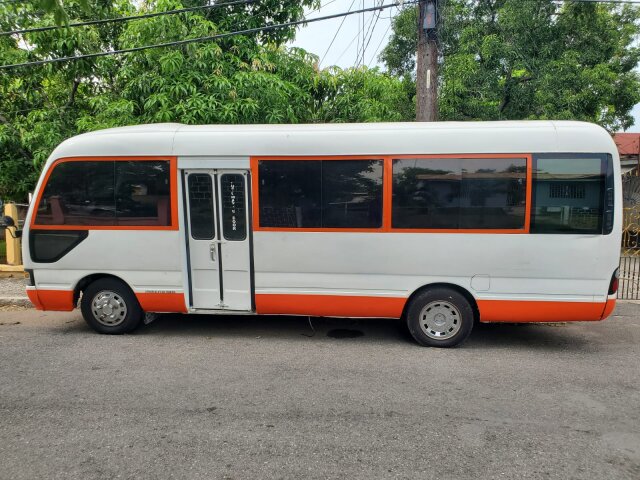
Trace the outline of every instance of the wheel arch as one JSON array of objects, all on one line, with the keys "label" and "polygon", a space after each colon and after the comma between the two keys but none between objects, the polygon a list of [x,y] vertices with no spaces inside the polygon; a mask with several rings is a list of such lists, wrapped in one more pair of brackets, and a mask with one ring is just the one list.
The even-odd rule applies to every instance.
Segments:
[{"label": "wheel arch", "polygon": [[413,291],[405,303],[402,313],[402,318],[406,318],[406,314],[409,306],[412,301],[416,296],[425,291],[431,290],[435,288],[447,288],[456,291],[465,297],[471,306],[474,314],[474,319],[477,323],[480,319],[480,314],[477,302],[475,298],[470,291],[460,285],[444,282],[438,282],[436,283],[426,284]]},{"label": "wheel arch", "polygon": [[80,297],[80,293],[84,291],[88,286],[98,280],[110,278],[121,282],[127,286],[135,295],[135,293],[129,284],[124,280],[122,278],[112,274],[102,273],[93,273],[82,278],[77,282],[73,292],[73,304],[77,305]]}]

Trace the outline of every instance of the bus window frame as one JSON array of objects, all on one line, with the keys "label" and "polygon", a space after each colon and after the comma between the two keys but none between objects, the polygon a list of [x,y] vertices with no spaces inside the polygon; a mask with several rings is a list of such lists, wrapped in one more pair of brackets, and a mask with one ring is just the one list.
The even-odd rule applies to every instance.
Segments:
[{"label": "bus window frame", "polygon": [[[310,156],[303,155],[297,156],[252,156],[250,160],[252,187],[252,202],[253,218],[252,227],[253,231],[278,232],[323,232],[390,233],[430,233],[483,234],[528,234],[530,230],[532,195],[532,171],[533,153],[499,153],[497,154],[434,154],[368,155]],[[526,182],[524,222],[524,227],[515,229],[422,229],[392,228],[393,159],[449,159],[526,159]],[[307,228],[285,227],[260,227],[259,180],[259,161],[288,160],[294,161],[315,160],[383,160],[383,201],[382,226],[375,228]]]},{"label": "bus window frame", "polygon": [[[30,223],[30,230],[144,230],[175,231],[179,230],[178,208],[177,195],[177,177],[178,173],[177,162],[177,157],[172,156],[84,156],[82,157],[65,157],[54,160],[48,168],[36,198]],[[170,199],[171,221],[170,225],[77,225],[72,224],[56,225],[46,225],[36,223],[39,206],[46,187],[52,173],[57,166],[63,163],[74,162],[97,162],[99,161],[122,162],[145,161],[169,161],[170,188]]]},{"label": "bus window frame", "polygon": [[[591,232],[589,233],[577,231],[532,231],[531,233],[535,235],[600,235],[605,236],[610,234],[613,230],[613,225],[615,221],[615,186],[613,168],[613,158],[610,153],[584,152],[561,152],[557,153],[551,152],[537,152],[532,155],[532,166],[540,159],[549,159],[556,160],[581,158],[592,159],[599,159],[601,162],[601,173],[603,170],[603,177],[601,205],[602,206],[601,217],[601,227],[597,233]],[[613,202],[609,209],[607,203],[607,188],[613,189]],[[611,230],[607,229],[605,224],[607,212],[612,216],[611,223]],[[535,200],[535,192],[532,186],[531,207],[533,210],[533,203]],[[530,217],[536,213],[532,210],[531,209]],[[534,172],[532,168],[532,185]]]},{"label": "bus window frame", "polygon": [[[252,197],[253,222],[252,227],[253,231],[304,232],[384,232],[386,227],[385,208],[385,188],[388,164],[386,155],[356,155],[334,156],[304,156],[255,156],[250,158]],[[342,160],[358,160],[381,161],[383,166],[382,189],[382,202],[383,206],[382,219],[381,227],[363,228],[308,227],[264,227],[260,226],[259,205],[259,161],[303,161]]]}]

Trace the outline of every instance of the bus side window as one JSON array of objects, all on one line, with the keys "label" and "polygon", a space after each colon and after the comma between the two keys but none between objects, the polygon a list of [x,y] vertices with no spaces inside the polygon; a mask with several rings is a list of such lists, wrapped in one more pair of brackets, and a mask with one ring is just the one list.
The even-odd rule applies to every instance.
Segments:
[{"label": "bus side window", "polygon": [[215,236],[215,227],[212,178],[210,174],[206,173],[190,173],[188,177],[189,207],[189,215],[192,239],[201,240],[212,240]]},{"label": "bus side window", "polygon": [[260,227],[300,228],[382,228],[383,161],[374,159],[346,160],[263,160],[259,162],[259,187]]},{"label": "bus side window", "polygon": [[222,200],[221,205],[222,229],[225,240],[238,241],[242,241],[246,239],[247,232],[245,199],[245,180],[243,175],[239,174],[223,174],[221,178],[221,188]]},{"label": "bus side window", "polygon": [[119,225],[152,226],[171,226],[170,190],[170,166],[168,161],[115,161],[115,199],[116,215]]},{"label": "bus side window", "polygon": [[35,225],[60,225],[90,227],[95,226],[171,226],[170,164],[169,160],[149,161],[115,161],[111,160],[97,161],[74,160],[60,162],[53,167],[41,196],[36,213]]},{"label": "bus side window", "polygon": [[615,200],[613,162],[612,155],[608,154],[606,159],[607,163],[604,200],[604,211],[603,234],[607,235],[611,233],[613,230],[615,206]]},{"label": "bus side window", "polygon": [[[609,163],[604,155],[584,154],[547,154],[534,156],[533,169],[533,202],[531,212],[531,233],[564,234],[603,234],[603,221],[606,198],[605,179]],[[613,212],[612,201],[613,197],[611,189],[611,206],[607,208]]]},{"label": "bus side window", "polygon": [[526,158],[414,158],[414,159],[393,159],[392,227],[396,228],[409,229],[523,229],[525,224],[526,190]]},{"label": "bus side window", "polygon": [[53,225],[104,226],[115,225],[114,182],[114,174],[113,161],[65,161],[56,165],[49,175],[38,205],[35,221],[37,225]]}]

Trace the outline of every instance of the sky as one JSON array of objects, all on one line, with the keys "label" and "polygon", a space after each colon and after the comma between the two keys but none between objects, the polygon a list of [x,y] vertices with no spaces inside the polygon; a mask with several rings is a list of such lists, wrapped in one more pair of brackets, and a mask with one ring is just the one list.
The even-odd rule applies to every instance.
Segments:
[{"label": "sky", "polygon": [[[398,11],[397,7],[382,10],[378,18],[378,12],[368,12],[364,14],[356,14],[345,17],[312,23],[300,28],[292,45],[302,48],[319,56],[321,60],[320,66],[324,68],[333,65],[346,68],[362,64],[362,26],[364,22],[366,35],[364,42],[364,64],[371,67],[378,66],[384,68],[377,58],[380,52],[387,43],[391,31],[390,20]],[[379,4],[381,0],[322,0],[322,5],[318,11],[308,11],[307,18],[313,18],[341,13],[346,11],[372,7],[375,4]],[[640,104],[634,107],[632,113],[635,119],[635,124],[627,132],[640,132]],[[390,4],[395,0],[382,0],[382,4]],[[340,26],[344,18],[344,23]],[[335,35],[335,40],[331,43]]]},{"label": "sky", "polygon": [[[397,13],[398,7],[394,7],[378,12],[368,12],[309,24],[305,27],[300,27],[293,45],[300,47],[319,56],[321,60],[321,67],[335,65],[346,68],[362,64],[362,25],[364,20],[366,38],[364,42],[364,64],[372,67],[378,65],[377,57],[381,49],[386,45],[390,32],[390,17]],[[350,10],[358,10],[363,8],[368,8],[380,3],[380,0],[323,0],[320,10],[308,12],[307,19],[341,13]],[[383,0],[383,4],[391,4],[393,0]],[[331,44],[333,38],[337,31],[335,41]],[[343,18],[344,22],[340,28]]]}]

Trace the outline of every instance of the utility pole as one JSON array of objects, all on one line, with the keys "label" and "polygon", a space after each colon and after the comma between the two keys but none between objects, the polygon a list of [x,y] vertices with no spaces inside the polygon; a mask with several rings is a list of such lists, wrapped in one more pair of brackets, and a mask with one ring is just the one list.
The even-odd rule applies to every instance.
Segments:
[{"label": "utility pole", "polygon": [[416,121],[437,121],[438,115],[438,100],[437,96],[438,90],[438,53],[437,30],[439,22],[439,0],[419,0],[418,28],[416,94]]}]

